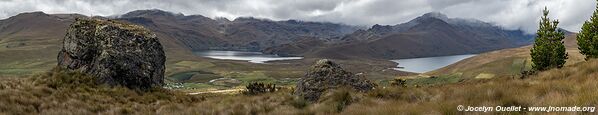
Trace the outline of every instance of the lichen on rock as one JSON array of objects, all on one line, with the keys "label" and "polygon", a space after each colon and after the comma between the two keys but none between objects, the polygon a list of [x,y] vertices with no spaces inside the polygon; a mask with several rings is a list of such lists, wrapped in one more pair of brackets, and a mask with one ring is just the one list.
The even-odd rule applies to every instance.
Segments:
[{"label": "lichen on rock", "polygon": [[300,96],[301,96],[307,100],[314,101],[318,100],[321,94],[327,90],[329,90],[344,87],[351,88],[355,90],[364,92],[372,89],[376,86],[368,80],[362,75],[358,75],[348,72],[343,69],[337,64],[327,59],[323,59],[316,62],[308,71],[305,76],[300,79],[297,84],[294,94]]},{"label": "lichen on rock", "polygon": [[63,46],[58,56],[58,66],[70,70],[79,71],[90,75],[97,78],[97,82],[112,86],[119,85],[128,87],[134,89],[146,89],[157,86],[161,86],[164,84],[165,56],[163,49],[156,36],[146,29],[140,26],[112,20],[90,19],[78,18],[68,29],[63,42]]}]

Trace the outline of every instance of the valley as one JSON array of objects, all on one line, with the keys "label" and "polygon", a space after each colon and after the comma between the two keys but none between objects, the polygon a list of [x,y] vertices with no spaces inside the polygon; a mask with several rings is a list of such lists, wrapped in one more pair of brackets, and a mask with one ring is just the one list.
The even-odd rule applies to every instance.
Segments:
[{"label": "valley", "polygon": [[[478,53],[503,48],[515,47],[528,44],[531,38],[520,31],[510,30],[502,30],[496,26],[479,21],[451,18],[439,13],[428,13],[406,23],[390,26],[376,25],[364,31],[361,27],[330,23],[306,22],[293,20],[283,21],[271,21],[266,19],[246,18],[241,18],[230,21],[226,19],[212,19],[197,15],[183,15],[160,10],[137,10],[125,14],[115,19],[141,25],[157,33],[160,43],[165,46],[167,83],[172,83],[174,88],[184,86],[184,89],[204,90],[225,89],[239,87],[251,82],[264,82],[291,85],[301,76],[307,66],[312,64],[314,60],[325,58],[334,59],[342,65],[347,65],[348,69],[365,75],[383,84],[388,80],[400,76],[417,74],[411,72],[426,72],[424,71],[398,71],[394,69],[398,65],[389,59],[398,59]],[[26,76],[44,72],[52,68],[56,63],[57,52],[65,29],[75,18],[80,18],[86,16],[75,14],[46,14],[42,12],[23,13],[1,22],[2,29],[0,43],[0,51],[2,66],[0,70],[0,76]],[[505,43],[491,45],[473,37],[466,36],[482,37]],[[55,29],[43,29],[38,27],[52,27]],[[483,31],[470,31],[464,28]],[[487,33],[492,30],[500,33]],[[445,41],[437,38],[449,40]],[[205,81],[217,80],[213,82]]]},{"label": "valley", "polygon": [[[277,0],[225,1],[141,1],[137,0],[103,1],[76,0],[70,1],[54,0],[50,1],[10,0],[0,2],[0,114],[54,114],[59,115],[82,114],[151,115],[172,114],[195,115],[364,115],[511,114],[594,114],[598,103],[598,94],[594,90],[598,88],[598,23],[598,6],[596,1],[566,0],[534,1],[505,0],[499,1],[464,0],[453,1],[417,0],[351,0],[317,1]],[[594,14],[588,13],[595,7]]]}]

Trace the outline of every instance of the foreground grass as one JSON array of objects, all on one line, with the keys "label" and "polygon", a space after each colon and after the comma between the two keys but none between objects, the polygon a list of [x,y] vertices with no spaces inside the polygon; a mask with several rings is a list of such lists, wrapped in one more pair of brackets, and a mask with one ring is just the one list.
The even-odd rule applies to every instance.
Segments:
[{"label": "foreground grass", "polygon": [[[496,77],[509,77],[515,75],[517,75],[523,71],[530,70],[531,68],[531,60],[530,53],[531,45],[515,48],[505,49],[483,53],[470,58],[465,59],[440,69],[424,73],[427,75],[440,75],[454,73],[462,73],[461,77],[466,78],[474,78],[484,74],[490,74]],[[585,56],[581,54],[578,48],[576,40],[576,34],[573,34],[566,36],[564,42],[569,56],[565,64],[566,66],[573,65],[580,62],[584,62]]]},{"label": "foreground grass", "polygon": [[91,82],[93,78],[85,76],[84,74],[69,72],[64,72],[58,69],[55,69],[50,72],[25,79],[21,78],[5,78],[0,81],[0,104],[0,114],[4,113],[19,114],[42,114],[86,114],[99,113],[118,114],[137,113],[141,114],[146,113],[159,113],[165,110],[164,107],[176,105],[185,105],[200,101],[204,98],[196,96],[188,96],[185,94],[166,90],[158,88],[153,89],[147,92],[143,92],[132,90],[122,87],[110,87],[96,84]]},{"label": "foreground grass", "polygon": [[[598,61],[594,60],[588,62],[584,62],[560,69],[549,70],[538,74],[527,79],[500,78],[487,80],[476,80],[453,84],[415,88],[417,87],[380,89],[369,93],[370,98],[365,99],[359,103],[351,105],[343,112],[353,114],[377,114],[400,113],[427,114],[439,114],[458,113],[457,108],[458,105],[471,106],[521,106],[525,107],[534,106],[587,106],[596,107],[598,104],[598,93],[594,90],[598,88],[597,79],[598,81]],[[552,112],[556,114],[564,114],[556,112]],[[514,115],[519,113],[510,113]]]},{"label": "foreground grass", "polygon": [[[276,92],[250,96],[239,94],[212,94],[188,95],[175,91],[170,91],[158,88],[148,92],[139,92],[119,87],[109,88],[111,87],[93,85],[81,74],[55,71],[27,79],[13,78],[0,81],[0,109],[0,113],[24,113],[65,114],[69,113],[82,114],[104,113],[109,114],[255,114],[480,114],[469,112],[457,112],[457,105],[472,106],[521,106],[525,107],[534,106],[590,106],[594,107],[598,105],[598,83],[598,60],[593,60],[557,69],[543,72],[525,79],[503,77],[483,80],[471,80],[455,83],[414,87],[416,86],[379,88],[367,93],[359,93],[346,89],[335,90],[324,93],[321,99],[316,102],[309,102],[291,95],[292,89],[282,89]],[[511,113],[498,113],[501,114],[529,114],[524,111]],[[550,112],[554,114],[570,114],[559,112]]]}]

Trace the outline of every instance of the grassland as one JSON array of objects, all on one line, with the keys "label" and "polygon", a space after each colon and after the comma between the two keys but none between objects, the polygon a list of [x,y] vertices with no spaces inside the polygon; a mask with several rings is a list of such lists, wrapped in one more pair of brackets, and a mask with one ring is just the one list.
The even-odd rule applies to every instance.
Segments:
[{"label": "grassland", "polygon": [[[259,82],[276,83],[280,85],[292,85],[299,77],[303,76],[307,68],[315,62],[316,58],[310,58],[302,60],[270,62],[266,64],[256,64],[242,61],[218,60],[195,56],[190,50],[166,48],[166,70],[165,74],[167,83],[172,84],[177,84],[181,83],[179,89],[191,92],[240,88],[249,82]],[[33,75],[39,73],[43,73],[53,68],[56,64],[57,53],[60,49],[60,39],[54,38],[37,38],[32,40],[21,38],[19,40],[12,38],[5,38],[0,40],[0,77],[24,77]],[[356,72],[363,73],[377,80],[390,79],[397,75],[405,73],[393,71],[383,71],[389,68],[395,66],[393,62],[387,61],[376,61],[372,60],[364,61],[337,60],[342,64],[349,69]],[[217,80],[219,79],[232,79],[230,80]],[[215,80],[218,82],[209,82]]]},{"label": "grassland", "polygon": [[[0,76],[25,76],[46,71],[50,69],[56,65],[57,52],[59,48],[54,45],[47,45],[50,44],[58,43],[58,41],[52,40],[44,41],[46,40],[37,40],[36,42],[12,41],[9,39],[5,39],[0,42]],[[11,44],[21,44],[17,46]]]},{"label": "grassland", "polygon": [[[500,77],[496,78],[471,80],[452,83],[429,85],[424,84],[433,84],[437,81],[455,80],[450,76],[437,77],[428,81],[414,81],[406,87],[379,87],[370,92],[361,93],[346,89],[331,90],[323,94],[322,98],[315,102],[309,102],[291,95],[292,89],[281,89],[276,92],[257,95],[227,94],[210,94],[188,95],[180,91],[157,88],[149,92],[140,92],[120,87],[110,87],[99,85],[89,82],[90,78],[83,74],[54,70],[50,72],[25,78],[17,78],[9,77],[0,79],[0,106],[0,114],[12,114],[16,113],[25,114],[92,114],[96,113],[107,114],[400,114],[478,114],[470,112],[460,112],[455,108],[459,105],[474,106],[521,106],[525,107],[534,106],[598,106],[598,93],[594,91],[598,86],[595,82],[598,78],[598,60],[589,60],[591,61],[568,65],[564,68],[550,70],[542,72],[525,79]],[[540,114],[545,112],[523,112],[510,113],[504,112],[494,114]],[[568,114],[572,112],[552,112],[549,114]],[[419,82],[423,85],[415,86]]]},{"label": "grassland", "polygon": [[[429,76],[440,76],[450,74],[460,73],[462,75],[460,77],[464,79],[485,79],[495,77],[514,77],[519,75],[523,71],[530,70],[532,65],[531,61],[530,52],[531,46],[525,46],[523,47],[506,49],[489,52],[480,54],[476,56],[469,58],[463,60],[445,67],[429,72],[422,74]],[[577,48],[576,40],[576,35],[572,34],[565,38],[565,44],[567,51],[569,57],[564,65],[573,65],[584,61],[584,56],[580,54]]]},{"label": "grassland", "polygon": [[[263,65],[254,64],[238,61],[215,60],[194,56],[190,51],[182,49],[165,49],[167,57],[166,74],[166,80],[170,83],[185,83],[185,89],[222,89],[234,87],[238,85],[230,86],[218,86],[205,83],[211,80],[226,77],[230,78],[235,77],[242,78],[248,80],[258,80],[264,78],[272,79],[279,78],[298,78],[302,72],[301,68],[293,68],[279,64]],[[26,35],[12,35],[10,36],[4,36],[0,41],[0,77],[25,77],[46,72],[56,66],[57,62],[57,55],[60,49],[61,39],[56,36],[50,36],[49,38],[36,36],[30,38]],[[237,72],[236,76],[227,76]],[[247,83],[252,81],[243,81]]]},{"label": "grassland", "polygon": [[[192,57],[194,58],[179,59],[182,61],[173,61],[167,62],[166,78],[169,83],[182,83],[182,87],[178,88],[190,92],[195,92],[241,88],[247,84],[253,82],[274,83],[280,86],[293,86],[297,80],[304,75],[307,69],[316,59],[311,58],[302,60],[272,62],[265,64],[256,64],[247,62],[239,61],[217,60],[198,57]],[[378,81],[383,81],[403,73],[387,69],[395,65],[389,61],[386,63],[369,63],[356,61],[340,60],[335,60],[341,63],[341,65],[356,73],[364,73],[371,79]]]},{"label": "grassland", "polygon": [[[183,83],[183,90],[203,90],[226,89],[238,87],[249,82],[274,82],[282,84],[292,84],[305,73],[307,67],[315,62],[316,58],[307,59],[295,61],[288,61],[274,62],[266,64],[256,64],[240,61],[217,60],[199,57],[194,55],[191,51],[172,37],[161,32],[156,32],[156,36],[158,36],[166,54],[166,70],[165,74],[167,83]],[[26,13],[3,21],[6,27],[0,33],[0,78],[7,77],[25,77],[46,72],[56,66],[57,62],[57,54],[61,48],[63,38],[68,27],[73,21],[73,16],[80,17],[77,15],[48,15],[41,13]],[[372,61],[360,61],[338,60],[352,71],[365,73],[373,79],[386,79],[402,73],[393,71],[381,71],[395,64],[389,61],[384,62]],[[210,83],[209,81],[221,78],[234,79],[228,81],[222,80],[218,83]],[[241,83],[236,83],[238,79]]]}]

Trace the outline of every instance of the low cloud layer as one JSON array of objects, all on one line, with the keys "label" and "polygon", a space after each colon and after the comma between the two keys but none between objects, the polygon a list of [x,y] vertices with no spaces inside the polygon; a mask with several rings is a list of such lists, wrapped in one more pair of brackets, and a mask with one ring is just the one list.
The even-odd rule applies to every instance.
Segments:
[{"label": "low cloud layer", "polygon": [[596,6],[596,0],[0,0],[0,20],[23,12],[40,11],[48,13],[77,13],[87,15],[96,15],[107,16],[123,14],[130,11],[142,9],[160,9],[173,12],[179,12],[187,15],[196,14],[212,17],[225,17],[231,19],[249,16],[277,20],[296,19],[310,21],[322,21],[340,23],[352,25],[366,25],[381,24],[392,25],[406,22],[425,13],[434,11],[444,13],[450,17],[471,18],[494,23],[509,29],[522,29],[528,32],[533,33],[537,27],[541,11],[546,5],[551,12],[549,17],[561,20],[560,27],[577,32],[585,20],[589,19]]}]

